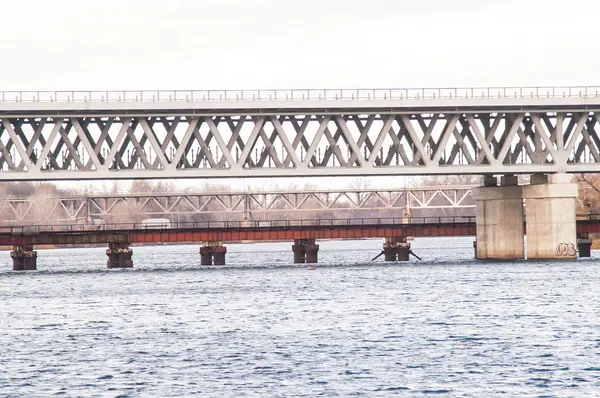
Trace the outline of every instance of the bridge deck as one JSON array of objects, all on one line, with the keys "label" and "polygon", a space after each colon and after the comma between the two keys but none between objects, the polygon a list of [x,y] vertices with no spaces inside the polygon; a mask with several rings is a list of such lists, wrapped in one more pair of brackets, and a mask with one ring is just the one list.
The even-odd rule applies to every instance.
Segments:
[{"label": "bridge deck", "polygon": [[278,115],[284,112],[289,115],[310,113],[321,114],[331,114],[348,113],[355,114],[375,112],[381,115],[432,111],[450,113],[461,113],[467,111],[516,111],[526,109],[544,111],[573,111],[596,110],[600,104],[600,97],[576,97],[572,98],[478,98],[391,100],[337,100],[275,101],[234,101],[194,102],[190,101],[140,102],[110,102],[10,103],[0,103],[0,115],[11,117],[22,116],[51,116],[55,115],[100,116],[120,116],[126,114],[130,116],[144,115],[161,116],[172,116],[174,112],[179,116],[254,115],[258,112],[262,115]]},{"label": "bridge deck", "polygon": [[[82,225],[22,227],[0,227],[0,245],[29,245],[52,244],[56,245],[79,244],[100,244],[114,242],[141,243],[177,243],[211,241],[262,241],[305,239],[351,239],[401,236],[430,237],[475,236],[476,226],[474,217],[448,217],[446,218],[422,218],[420,222],[404,223],[398,219],[316,220],[295,221],[239,222],[176,223],[168,228],[158,229],[154,228],[140,229],[138,225],[124,225],[118,224],[103,226],[101,230],[98,226]],[[583,216],[577,222],[577,234],[600,233],[600,216]]]},{"label": "bridge deck", "polygon": [[244,221],[175,223],[165,228],[143,228],[138,224],[111,224],[102,226],[82,225],[23,227],[0,227],[0,245],[41,244],[88,244],[117,242],[140,243],[170,243],[181,242],[265,240],[323,239],[351,239],[396,236],[467,236],[475,234],[475,217],[448,217],[446,218],[423,218],[413,223],[403,223],[401,219],[351,219],[329,220],[310,220],[294,221],[290,220],[251,222]]}]

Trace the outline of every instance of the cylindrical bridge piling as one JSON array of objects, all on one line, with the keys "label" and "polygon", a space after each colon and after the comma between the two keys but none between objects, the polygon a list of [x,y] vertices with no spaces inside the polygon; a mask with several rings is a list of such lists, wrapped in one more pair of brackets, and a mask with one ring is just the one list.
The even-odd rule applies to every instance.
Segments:
[{"label": "cylindrical bridge piling", "polygon": [[591,257],[591,247],[593,242],[592,241],[587,234],[585,235],[580,235],[577,237],[577,241],[578,257],[583,258],[587,257]]},{"label": "cylindrical bridge piling", "polygon": [[399,237],[388,237],[385,241],[383,247],[384,257],[385,261],[409,261],[409,257],[411,245],[407,242],[407,238],[401,236]]},{"label": "cylindrical bridge piling", "polygon": [[204,247],[200,247],[200,253],[201,265],[212,265],[212,259],[213,255],[211,247],[206,247],[202,246]]},{"label": "cylindrical bridge piling", "polygon": [[319,245],[316,244],[315,239],[296,239],[292,248],[294,255],[294,263],[318,263],[318,257]]},{"label": "cylindrical bridge piling", "polygon": [[33,250],[33,245],[16,245],[11,252],[10,255],[13,260],[13,270],[17,271],[32,270],[37,270],[37,252]]},{"label": "cylindrical bridge piling", "polygon": [[225,259],[227,250],[226,247],[222,246],[218,246],[214,247],[213,257],[213,261],[214,265],[223,265],[227,264]]},{"label": "cylindrical bridge piling", "polygon": [[132,254],[133,256],[133,250],[129,248],[129,243],[119,242],[109,242],[109,248],[105,251],[108,257],[107,262],[107,268],[133,268]]},{"label": "cylindrical bridge piling", "polygon": [[226,265],[226,256],[227,248],[223,245],[221,241],[206,241],[208,242],[203,242],[200,248],[200,264],[204,266],[213,265]]},{"label": "cylindrical bridge piling", "polygon": [[295,244],[293,246],[292,244],[292,249],[294,256],[294,263],[296,264],[305,263],[305,256],[306,258],[305,248],[303,245]]}]

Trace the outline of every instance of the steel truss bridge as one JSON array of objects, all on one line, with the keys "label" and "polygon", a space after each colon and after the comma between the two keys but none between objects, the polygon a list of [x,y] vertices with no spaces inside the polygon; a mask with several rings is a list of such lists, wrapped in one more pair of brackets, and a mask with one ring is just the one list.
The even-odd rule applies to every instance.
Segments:
[{"label": "steel truss bridge", "polygon": [[138,218],[164,217],[178,222],[180,216],[198,216],[205,215],[221,220],[247,219],[252,220],[287,217],[306,218],[307,212],[343,216],[343,212],[360,210],[367,211],[380,211],[391,210],[390,217],[401,217],[405,214],[409,215],[414,209],[463,209],[474,208],[474,202],[471,195],[472,186],[454,186],[450,187],[439,187],[380,189],[260,192],[219,192],[159,194],[155,193],[116,195],[108,194],[72,197],[51,197],[9,198],[5,197],[0,199],[0,214],[2,224],[45,224],[56,222],[67,224],[82,223],[91,223],[95,220],[106,222],[121,222],[124,216]]},{"label": "steel truss bridge", "polygon": [[392,89],[378,90],[271,90],[249,91],[122,91],[0,92],[0,181],[228,177],[354,176],[377,175],[574,173],[600,171],[600,87],[534,87],[530,88]]}]

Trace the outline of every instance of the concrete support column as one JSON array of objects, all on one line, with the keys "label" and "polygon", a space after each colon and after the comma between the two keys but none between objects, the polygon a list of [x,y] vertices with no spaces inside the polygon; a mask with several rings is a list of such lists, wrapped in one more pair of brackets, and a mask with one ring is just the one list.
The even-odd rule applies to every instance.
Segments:
[{"label": "concrete support column", "polygon": [[318,263],[318,257],[319,245],[317,245],[315,239],[295,239],[292,248],[294,255],[294,263]]},{"label": "concrete support column", "polygon": [[226,265],[226,257],[227,249],[221,241],[208,241],[206,242],[202,242],[202,246],[200,248],[201,265]]},{"label": "concrete support column", "polygon": [[30,270],[37,270],[37,252],[33,250],[33,245],[14,245],[10,255],[13,260],[13,270],[17,271]]},{"label": "concrete support column", "polygon": [[133,263],[132,259],[133,251],[129,247],[129,243],[125,242],[109,242],[109,247],[106,251],[107,257],[107,268],[133,268]]},{"label": "concrete support column", "polygon": [[502,177],[501,186],[495,186],[496,178],[486,177],[484,181],[484,186],[473,189],[473,195],[476,202],[476,237],[475,250],[477,259],[512,260],[524,258],[524,215],[522,195],[522,188],[517,185],[517,178],[513,176]]},{"label": "concrete support column", "polygon": [[562,174],[548,176],[540,175],[532,176],[530,185],[523,187],[523,196],[525,200],[526,215],[527,259],[575,259],[577,255],[576,210],[576,199],[578,195],[578,185],[570,182],[570,176]]}]

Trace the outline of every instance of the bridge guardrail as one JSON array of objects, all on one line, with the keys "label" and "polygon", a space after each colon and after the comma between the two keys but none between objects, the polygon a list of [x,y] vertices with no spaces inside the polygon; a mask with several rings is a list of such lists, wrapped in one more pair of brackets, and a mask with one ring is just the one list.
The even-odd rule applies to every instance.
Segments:
[{"label": "bridge guardrail", "polygon": [[185,222],[171,222],[169,226],[160,227],[146,226],[140,223],[115,223],[95,225],[89,224],[43,225],[15,226],[0,226],[0,235],[35,235],[41,233],[63,233],[92,232],[96,231],[109,232],[134,231],[144,230],[154,232],[189,229],[196,230],[230,230],[286,228],[323,227],[367,227],[371,226],[376,227],[381,225],[392,226],[413,225],[411,226],[427,225],[475,223],[475,216],[452,216],[450,217],[413,217],[409,219],[403,218],[369,218],[347,219],[324,219],[290,220],[244,221],[207,221]]},{"label": "bridge guardrail", "polygon": [[322,100],[357,100],[450,99],[537,98],[600,97],[600,86],[568,86],[564,87],[484,87],[462,88],[419,88],[371,89],[278,89],[256,90],[138,90],[78,91],[0,91],[0,102],[16,103],[23,102],[176,102],[257,101],[299,101]]}]

